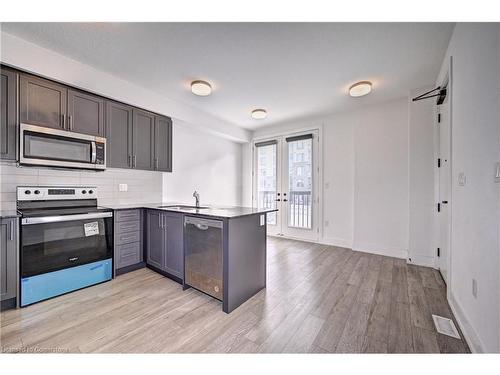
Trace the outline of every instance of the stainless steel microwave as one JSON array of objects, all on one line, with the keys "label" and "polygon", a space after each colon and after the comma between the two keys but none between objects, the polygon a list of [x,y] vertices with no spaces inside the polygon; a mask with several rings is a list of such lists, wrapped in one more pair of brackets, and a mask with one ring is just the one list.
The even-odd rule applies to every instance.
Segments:
[{"label": "stainless steel microwave", "polygon": [[21,123],[20,126],[20,139],[19,158],[20,164],[84,169],[103,170],[106,168],[106,140],[105,138],[39,126]]}]

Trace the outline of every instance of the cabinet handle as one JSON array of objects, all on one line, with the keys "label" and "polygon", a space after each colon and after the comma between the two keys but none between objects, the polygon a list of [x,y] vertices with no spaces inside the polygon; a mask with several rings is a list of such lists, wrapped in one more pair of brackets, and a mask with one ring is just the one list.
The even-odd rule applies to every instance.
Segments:
[{"label": "cabinet handle", "polygon": [[154,161],[155,167],[155,169],[158,170],[158,163],[159,165],[158,160],[156,157]]},{"label": "cabinet handle", "polygon": [[60,115],[62,116],[62,127],[65,128],[66,127],[65,120],[65,115],[64,114]]},{"label": "cabinet handle", "polygon": [[14,225],[12,221],[9,223],[10,227],[10,236],[9,240],[12,241],[14,240]]},{"label": "cabinet handle", "polygon": [[136,155],[133,155],[132,167],[135,168],[136,166]]},{"label": "cabinet handle", "polygon": [[129,153],[128,157],[128,161],[127,165],[130,167],[132,167],[131,160],[132,157]]},{"label": "cabinet handle", "polygon": [[69,124],[69,129],[72,130],[73,130],[73,125],[72,116],[70,115],[68,116]]}]

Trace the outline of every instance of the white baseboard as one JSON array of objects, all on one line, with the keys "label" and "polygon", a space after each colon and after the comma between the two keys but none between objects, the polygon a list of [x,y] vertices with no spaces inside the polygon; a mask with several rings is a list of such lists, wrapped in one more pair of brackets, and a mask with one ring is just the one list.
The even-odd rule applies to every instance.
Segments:
[{"label": "white baseboard", "polygon": [[479,337],[467,318],[462,308],[453,295],[450,290],[448,301],[452,311],[465,338],[466,342],[467,342],[472,353],[485,353],[484,346]]},{"label": "white baseboard", "polygon": [[390,246],[378,245],[363,243],[355,243],[353,246],[353,250],[363,252],[393,257],[404,259],[407,259],[408,253],[407,249],[403,249],[396,247]]},{"label": "white baseboard", "polygon": [[320,239],[319,243],[327,245],[340,247],[345,248],[352,249],[352,240],[350,240],[339,238],[329,237],[325,237],[321,239]]},{"label": "white baseboard", "polygon": [[[407,263],[411,264],[428,267],[433,268],[435,268],[435,258],[430,256],[410,255],[407,256],[409,257]],[[409,258],[412,258],[410,262]]]}]

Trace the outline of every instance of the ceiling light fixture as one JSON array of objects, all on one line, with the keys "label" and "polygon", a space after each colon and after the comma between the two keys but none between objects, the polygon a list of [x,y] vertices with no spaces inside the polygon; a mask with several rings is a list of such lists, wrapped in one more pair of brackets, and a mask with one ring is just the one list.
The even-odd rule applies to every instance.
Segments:
[{"label": "ceiling light fixture", "polygon": [[364,96],[370,93],[372,89],[372,83],[368,81],[360,81],[350,86],[349,91],[349,95],[352,97],[359,97]]},{"label": "ceiling light fixture", "polygon": [[192,93],[198,96],[206,96],[210,95],[212,91],[212,87],[211,86],[208,82],[200,80],[196,80],[191,83],[191,89]]},{"label": "ceiling light fixture", "polygon": [[265,119],[267,116],[267,111],[264,109],[256,109],[251,112],[251,117],[258,120]]}]

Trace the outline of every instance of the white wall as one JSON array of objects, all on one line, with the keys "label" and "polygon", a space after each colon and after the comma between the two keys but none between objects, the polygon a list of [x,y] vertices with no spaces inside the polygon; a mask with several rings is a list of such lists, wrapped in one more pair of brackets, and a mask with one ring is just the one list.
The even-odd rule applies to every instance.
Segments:
[{"label": "white wall", "polygon": [[[500,70],[500,26],[496,24],[459,24],[455,27],[437,83],[441,82],[447,71],[450,55],[452,59],[452,90],[451,94],[452,128],[452,189],[451,258],[449,299],[474,350],[492,352],[500,352],[500,241],[499,236],[500,214],[499,206],[500,194],[500,183],[494,183],[494,163],[500,161]],[[460,172],[466,173],[467,181],[466,186],[458,186],[457,179]],[[477,279],[478,289],[477,299],[472,294],[472,278]]]},{"label": "white wall", "polygon": [[[267,128],[255,132],[254,138],[300,129],[322,127],[323,131],[323,220],[320,241],[359,250],[406,258],[408,254],[409,196],[408,165],[408,102],[406,97],[356,111],[337,114],[321,118],[314,118]],[[249,158],[250,152],[245,151],[245,158]]]},{"label": "white wall", "polygon": [[163,201],[194,203],[192,194],[195,189],[199,192],[202,204],[224,205],[228,206],[241,204],[242,180],[241,168],[242,164],[242,145],[216,136],[200,133],[197,129],[178,121],[174,121],[173,132],[174,141],[173,150],[173,173],[163,173]]},{"label": "white wall", "polygon": [[435,195],[435,177],[437,170],[437,158],[435,148],[436,136],[436,128],[434,120],[435,100],[423,100],[412,103],[411,99],[433,88],[429,86],[421,89],[411,91],[409,102],[409,245],[408,256],[412,263],[434,267],[436,256],[435,229],[437,213]]}]

